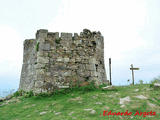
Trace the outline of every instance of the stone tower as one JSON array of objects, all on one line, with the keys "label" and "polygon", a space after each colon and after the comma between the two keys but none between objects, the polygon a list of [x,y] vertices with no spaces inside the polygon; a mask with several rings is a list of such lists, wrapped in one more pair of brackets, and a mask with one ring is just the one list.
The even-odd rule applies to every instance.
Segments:
[{"label": "stone tower", "polygon": [[29,91],[31,90],[36,93],[46,92],[46,91],[64,86],[69,86],[69,87],[73,86],[77,84],[82,85],[88,84],[92,81],[95,81],[96,84],[99,85],[103,83],[107,83],[104,61],[104,44],[103,37],[100,32],[92,32],[88,29],[84,29],[79,36],[76,32],[72,37],[72,33],[63,33],[59,36],[59,32],[47,32],[49,30],[41,29],[36,32],[36,39],[28,39],[24,41],[23,62],[20,81],[19,90]]}]

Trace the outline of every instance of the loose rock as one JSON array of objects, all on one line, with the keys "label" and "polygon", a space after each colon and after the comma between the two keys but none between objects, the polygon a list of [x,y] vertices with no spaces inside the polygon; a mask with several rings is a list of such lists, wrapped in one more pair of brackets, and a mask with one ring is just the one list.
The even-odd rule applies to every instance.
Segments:
[{"label": "loose rock", "polygon": [[156,107],[156,105],[149,102],[147,104],[152,108]]},{"label": "loose rock", "polygon": [[46,111],[42,112],[41,111],[40,115],[43,115],[47,113]]},{"label": "loose rock", "polygon": [[94,103],[97,104],[101,105],[103,103],[99,102]]},{"label": "loose rock", "polygon": [[69,114],[70,116],[75,112],[73,111],[70,113]]},{"label": "loose rock", "polygon": [[103,90],[115,90],[115,87],[113,86],[105,86],[107,87],[102,87]]},{"label": "loose rock", "polygon": [[95,110],[91,110],[90,114],[95,114],[97,112]]},{"label": "loose rock", "polygon": [[136,96],[134,97],[144,100],[148,98],[142,95],[137,95],[139,96]]},{"label": "loose rock", "polygon": [[93,109],[83,109],[86,111],[91,111]]},{"label": "loose rock", "polygon": [[129,96],[128,96],[124,98],[120,98],[120,104],[125,104],[131,101]]},{"label": "loose rock", "polygon": [[140,90],[138,89],[133,90],[136,92],[137,92]]},{"label": "loose rock", "polygon": [[72,101],[78,101],[83,99],[81,97],[78,97],[70,99]]},{"label": "loose rock", "polygon": [[61,112],[57,112],[57,113],[54,114],[57,115],[61,114]]}]

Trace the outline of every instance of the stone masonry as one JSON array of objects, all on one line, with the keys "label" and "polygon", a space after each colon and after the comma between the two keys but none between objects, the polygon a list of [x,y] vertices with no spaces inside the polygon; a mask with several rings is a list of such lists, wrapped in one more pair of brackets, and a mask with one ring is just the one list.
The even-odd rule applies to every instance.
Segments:
[{"label": "stone masonry", "polygon": [[59,36],[59,32],[48,32],[48,30],[41,29],[36,32],[36,39],[28,39],[24,41],[24,47],[23,62],[20,81],[19,90],[29,91],[31,90],[37,93],[46,92],[50,90],[61,88],[67,86],[71,87],[77,84],[81,86],[89,84],[91,81],[95,81],[95,84],[98,85],[105,83],[107,83],[107,81],[104,63],[104,44],[103,37],[100,32],[92,32],[88,29],[84,29],[79,36],[76,32],[72,37],[72,33],[63,33]]}]

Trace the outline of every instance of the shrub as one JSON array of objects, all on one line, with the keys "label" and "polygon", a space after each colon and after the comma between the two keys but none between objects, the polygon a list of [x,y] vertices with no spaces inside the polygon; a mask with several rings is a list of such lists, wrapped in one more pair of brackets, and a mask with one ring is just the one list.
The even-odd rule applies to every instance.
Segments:
[{"label": "shrub", "polygon": [[15,97],[22,96],[24,92],[25,91],[20,90],[18,91],[17,91],[12,95]]},{"label": "shrub", "polygon": [[26,92],[22,90],[18,90],[20,91],[16,91],[13,95],[14,97],[23,96],[26,98],[34,96],[33,91],[30,91]]},{"label": "shrub", "polygon": [[25,92],[24,95],[25,99],[26,98],[34,96],[33,91],[28,91],[30,92]]},{"label": "shrub", "polygon": [[40,94],[36,94],[36,96],[41,97],[48,97],[52,95],[51,93],[38,93]]},{"label": "shrub", "polygon": [[107,86],[107,84],[101,84],[103,85],[99,85],[99,87],[100,89]]},{"label": "shrub", "polygon": [[82,86],[78,85],[80,84],[78,83],[79,84],[71,89],[76,90],[84,92],[92,91],[97,89],[97,87],[95,85],[95,81],[92,81],[90,82],[86,85]]},{"label": "shrub", "polygon": [[150,87],[153,87],[155,83],[156,83],[160,82],[160,76],[159,76],[155,78],[150,82]]}]

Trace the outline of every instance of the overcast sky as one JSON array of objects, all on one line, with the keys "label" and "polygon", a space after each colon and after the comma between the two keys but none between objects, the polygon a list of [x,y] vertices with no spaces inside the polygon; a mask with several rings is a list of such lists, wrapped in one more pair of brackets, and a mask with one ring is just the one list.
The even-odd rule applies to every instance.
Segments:
[{"label": "overcast sky", "polygon": [[160,33],[160,0],[13,0],[15,1],[7,0],[0,0],[0,90],[14,88],[18,88],[22,64],[23,48],[23,41],[26,39],[34,38],[35,34],[38,29],[47,29],[53,32],[69,32],[73,33],[75,32],[80,33],[84,28],[88,28],[92,31],[101,31],[104,37],[105,49],[105,58],[106,70],[108,74],[108,58],[111,57],[112,59],[112,77],[114,85],[123,85],[127,84],[127,80],[131,78],[130,64],[132,64],[136,67],[140,67],[140,71],[135,71],[135,79],[137,83],[140,79],[146,82],[148,82],[159,75],[160,75]]}]

